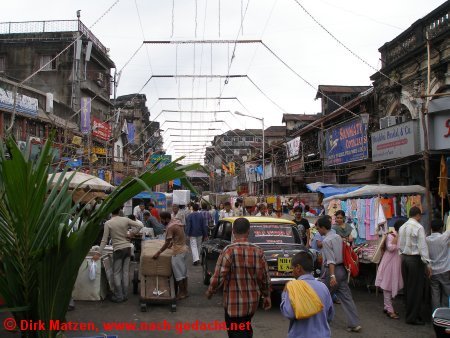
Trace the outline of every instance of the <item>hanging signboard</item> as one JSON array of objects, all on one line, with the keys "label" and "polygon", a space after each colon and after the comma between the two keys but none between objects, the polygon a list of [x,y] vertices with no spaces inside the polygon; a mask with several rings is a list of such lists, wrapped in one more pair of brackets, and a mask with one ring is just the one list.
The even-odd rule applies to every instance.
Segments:
[{"label": "hanging signboard", "polygon": [[400,124],[375,132],[371,134],[372,152],[372,162],[397,158],[402,158],[416,154],[419,150],[418,123],[417,121],[410,121],[405,123]]},{"label": "hanging signboard", "polygon": [[99,119],[94,117],[93,119],[92,117],[93,127],[92,136],[102,140],[106,141],[110,140],[111,136],[111,127],[108,122],[104,122]]},{"label": "hanging signboard", "polygon": [[330,166],[342,164],[362,160],[368,158],[368,146],[367,127],[365,123],[363,123],[361,118],[356,118],[348,122],[342,123],[325,131],[325,146],[326,152],[325,161],[325,165]]},{"label": "hanging signboard", "polygon": [[[30,97],[17,93],[16,96],[16,111],[22,113],[33,116],[38,116],[38,99]],[[14,108],[14,97],[13,92],[0,88],[0,108],[7,109],[12,111]]]},{"label": "hanging signboard", "polygon": [[294,159],[299,156],[300,146],[300,136],[286,143],[286,150],[287,158],[291,160]]},{"label": "hanging signboard", "polygon": [[92,153],[99,155],[107,156],[106,155],[106,148],[100,147],[93,147],[92,149]]},{"label": "hanging signboard", "polygon": [[89,97],[82,97],[81,100],[80,122],[80,129],[83,134],[88,134],[90,131],[91,123],[90,125],[91,104],[91,98]]}]

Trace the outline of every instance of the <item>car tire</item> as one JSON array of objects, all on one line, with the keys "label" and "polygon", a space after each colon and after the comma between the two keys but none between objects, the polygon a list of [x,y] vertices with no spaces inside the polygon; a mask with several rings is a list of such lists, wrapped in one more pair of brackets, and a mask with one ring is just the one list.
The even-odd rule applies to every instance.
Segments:
[{"label": "car tire", "polygon": [[208,273],[207,265],[206,260],[206,256],[204,253],[202,256],[202,265],[203,281],[204,285],[209,285],[210,283],[210,275]]}]

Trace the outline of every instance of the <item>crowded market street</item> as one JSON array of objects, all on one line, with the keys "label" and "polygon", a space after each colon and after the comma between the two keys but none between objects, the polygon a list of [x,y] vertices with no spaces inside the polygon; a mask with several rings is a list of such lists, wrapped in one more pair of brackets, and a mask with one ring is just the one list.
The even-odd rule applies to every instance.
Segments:
[{"label": "crowded market street", "polygon": [[[228,335],[223,331],[215,331],[187,329],[181,329],[179,325],[186,323],[193,324],[197,321],[206,322],[223,321],[223,309],[220,294],[208,301],[204,295],[206,289],[201,280],[202,267],[193,267],[190,260],[189,269],[190,284],[189,289],[190,297],[177,302],[177,312],[171,313],[169,305],[150,305],[145,313],[140,311],[138,296],[131,293],[127,302],[116,304],[106,300],[100,302],[76,301],[75,310],[67,313],[67,320],[76,323],[83,323],[94,322],[100,333],[114,335],[119,338],[160,337],[213,337],[224,338]],[[383,312],[383,298],[381,292],[376,296],[373,289],[370,294],[365,287],[352,288],[355,302],[358,308],[363,328],[360,333],[350,333],[346,332],[345,316],[342,310],[336,305],[336,315],[331,325],[332,337],[339,338],[355,337],[374,338],[396,337],[433,338],[434,334],[430,321],[424,326],[412,326],[405,324],[404,320],[391,320]],[[279,299],[275,301],[271,310],[267,311],[259,309],[252,321],[255,338],[277,338],[286,337],[289,321],[281,316],[279,308]],[[145,322],[150,326],[150,322],[161,323],[165,320],[171,324],[171,330],[153,332],[145,331],[135,331],[125,327],[125,323],[140,325]],[[80,337],[100,337],[98,332],[86,331],[66,332],[66,336],[71,338]],[[21,335],[5,331],[3,326],[0,330],[0,338],[15,338]],[[404,316],[403,298],[399,298],[395,303],[400,313],[400,318]],[[103,322],[110,326],[111,331],[102,330]],[[114,325],[123,325],[123,330],[113,330]],[[6,314],[0,314],[0,323],[6,318]]]}]

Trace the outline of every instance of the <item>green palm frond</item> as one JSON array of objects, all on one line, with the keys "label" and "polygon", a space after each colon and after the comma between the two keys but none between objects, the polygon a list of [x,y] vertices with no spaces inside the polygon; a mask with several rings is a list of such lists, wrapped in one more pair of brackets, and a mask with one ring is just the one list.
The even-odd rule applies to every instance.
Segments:
[{"label": "green palm frond", "polygon": [[[128,178],[108,196],[102,204],[87,217],[77,231],[71,231],[70,218],[74,215],[73,223],[77,222],[84,210],[77,212],[72,200],[72,194],[69,188],[70,179],[63,179],[63,175],[51,185],[52,179],[48,180],[52,163],[51,142],[47,140],[36,162],[31,161],[27,153],[23,154],[12,139],[7,139],[4,144],[0,144],[0,291],[8,307],[17,319],[37,320],[64,319],[79,268],[98,234],[101,221],[114,210],[142,191],[162,183],[179,178],[185,180],[187,170],[198,170],[200,165],[181,166],[177,163],[181,158],[152,173],[146,172],[138,178]],[[22,336],[39,337],[54,337],[57,332],[24,332]]]}]

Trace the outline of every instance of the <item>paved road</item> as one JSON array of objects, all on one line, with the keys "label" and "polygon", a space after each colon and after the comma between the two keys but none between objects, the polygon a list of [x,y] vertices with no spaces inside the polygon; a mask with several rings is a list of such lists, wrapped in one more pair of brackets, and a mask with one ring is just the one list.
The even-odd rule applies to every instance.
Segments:
[{"label": "paved road", "polygon": [[[214,296],[212,300],[207,300],[203,295],[206,288],[201,282],[201,267],[190,266],[190,276],[189,283],[190,297],[178,303],[176,312],[171,314],[169,305],[151,305],[146,313],[140,312],[139,301],[137,295],[131,295],[127,303],[115,304],[107,300],[99,302],[76,302],[76,310],[68,313],[67,320],[77,322],[94,322],[101,332],[103,322],[126,322],[130,323],[153,322],[162,322],[166,320],[173,328],[169,331],[150,332],[122,331],[109,332],[121,338],[150,337],[211,337],[211,331],[189,330],[183,330],[181,334],[177,332],[177,328],[181,331],[180,323],[187,323],[191,324],[197,321],[206,322],[222,321],[224,315],[220,296]],[[433,338],[434,334],[430,323],[421,327],[407,325],[401,320],[393,320],[386,317],[382,312],[382,295],[369,294],[366,289],[356,289],[353,294],[360,314],[363,328],[361,333],[346,333],[345,317],[341,308],[337,305],[335,319],[332,324],[332,337],[340,338],[347,337],[365,337],[369,338],[400,337]],[[278,308],[279,304],[275,304],[270,311],[259,310],[253,320],[254,338],[277,338],[286,337],[289,322],[281,316]],[[67,337],[89,337],[95,336],[95,332],[67,332]],[[16,334],[7,333],[0,328],[0,338],[16,337]],[[214,337],[223,338],[228,337],[224,331],[214,331]],[[395,305],[403,318],[404,309],[399,299]],[[5,314],[0,314],[1,323],[5,317]]]}]

